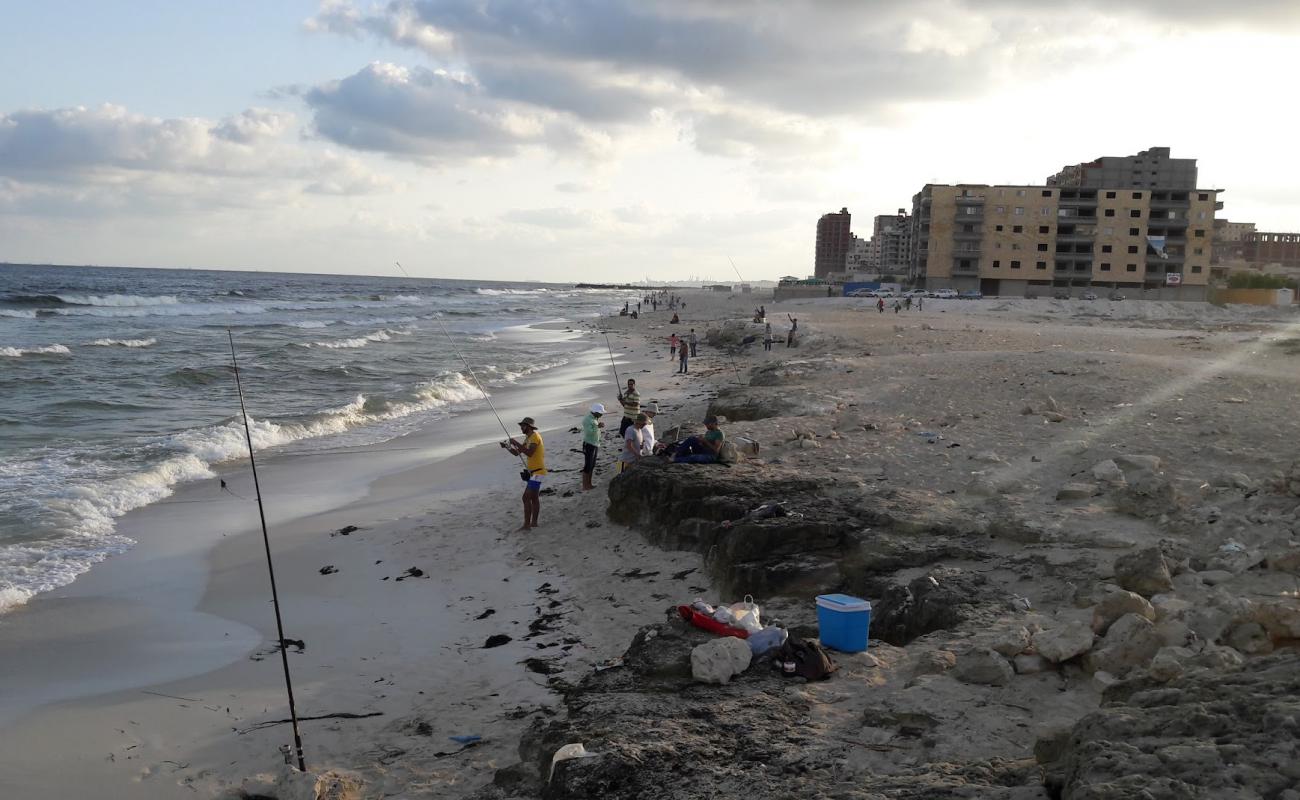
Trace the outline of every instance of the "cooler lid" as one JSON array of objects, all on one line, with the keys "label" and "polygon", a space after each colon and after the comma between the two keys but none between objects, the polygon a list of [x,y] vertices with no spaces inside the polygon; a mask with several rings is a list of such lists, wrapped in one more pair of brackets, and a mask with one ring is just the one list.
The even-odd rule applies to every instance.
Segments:
[{"label": "cooler lid", "polygon": [[869,601],[843,594],[817,595],[816,600],[817,606],[831,610],[846,612],[864,611],[872,609]]}]

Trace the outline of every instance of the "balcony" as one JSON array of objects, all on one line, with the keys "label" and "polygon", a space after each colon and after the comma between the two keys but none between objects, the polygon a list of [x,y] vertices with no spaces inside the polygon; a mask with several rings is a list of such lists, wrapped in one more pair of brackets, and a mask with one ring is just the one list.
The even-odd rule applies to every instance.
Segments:
[{"label": "balcony", "polygon": [[952,235],[954,240],[959,241],[979,241],[982,237],[982,233],[979,229],[972,231],[955,231]]}]

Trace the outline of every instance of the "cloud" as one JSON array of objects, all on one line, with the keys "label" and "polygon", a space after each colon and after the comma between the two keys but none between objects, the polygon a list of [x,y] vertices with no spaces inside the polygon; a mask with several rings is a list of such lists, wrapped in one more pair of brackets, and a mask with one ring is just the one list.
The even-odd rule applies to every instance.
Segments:
[{"label": "cloud", "polygon": [[479,157],[509,156],[528,146],[545,146],[563,152],[596,152],[604,145],[598,132],[589,131],[555,113],[508,103],[486,94],[472,78],[445,71],[375,62],[344,79],[324,84],[306,92],[303,97],[313,112],[313,128],[319,136],[344,146],[432,162]]},{"label": "cloud", "polygon": [[511,209],[500,216],[502,220],[509,223],[519,223],[544,228],[564,230],[573,230],[586,227],[592,223],[586,212],[568,208],[550,207],[552,208],[520,209]]}]

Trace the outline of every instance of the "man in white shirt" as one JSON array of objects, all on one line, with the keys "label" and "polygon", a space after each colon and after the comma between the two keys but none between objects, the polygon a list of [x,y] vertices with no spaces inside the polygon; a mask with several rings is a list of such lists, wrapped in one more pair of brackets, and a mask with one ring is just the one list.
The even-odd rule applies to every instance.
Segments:
[{"label": "man in white shirt", "polygon": [[619,473],[626,470],[642,457],[641,451],[642,445],[642,432],[648,419],[644,413],[639,413],[636,417],[633,425],[628,427],[624,434],[624,446],[619,455],[618,464]]},{"label": "man in white shirt", "polygon": [[641,430],[642,442],[641,455],[646,456],[653,455],[657,444],[654,426],[654,421],[658,411],[657,403],[651,402],[642,407],[641,411],[647,418],[647,422]]}]

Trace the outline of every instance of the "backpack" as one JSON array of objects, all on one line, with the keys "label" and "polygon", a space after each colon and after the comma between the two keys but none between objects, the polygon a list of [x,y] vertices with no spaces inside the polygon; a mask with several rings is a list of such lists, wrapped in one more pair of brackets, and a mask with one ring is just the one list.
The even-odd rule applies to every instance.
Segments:
[{"label": "backpack", "polygon": [[792,636],[780,648],[774,657],[774,667],[787,676],[798,675],[810,681],[828,679],[838,668],[819,643]]}]

